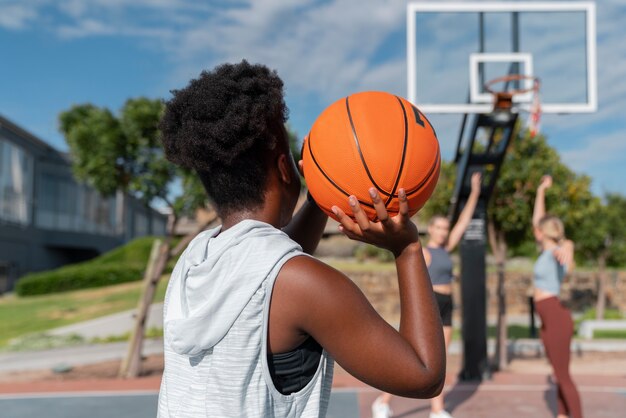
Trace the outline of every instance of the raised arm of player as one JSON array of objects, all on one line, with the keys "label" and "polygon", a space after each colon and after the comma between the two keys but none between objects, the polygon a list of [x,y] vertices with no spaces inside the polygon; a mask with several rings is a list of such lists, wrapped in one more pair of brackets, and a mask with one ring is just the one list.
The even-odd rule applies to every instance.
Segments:
[{"label": "raised arm of player", "polygon": [[[445,353],[442,327],[415,225],[409,220],[407,196],[400,190],[400,213],[393,218],[388,215],[382,200],[376,191],[372,188],[372,199],[380,222],[374,223],[369,220],[354,197],[350,197],[350,204],[356,223],[338,208],[334,208],[341,223],[340,228],[349,238],[373,244],[389,250],[394,254],[398,276],[401,310],[400,330],[396,330],[382,319],[355,284],[343,274],[313,258],[297,257],[285,264],[275,284],[270,315],[270,351],[276,353],[294,347],[297,342],[288,340],[285,335],[312,335],[345,370],[369,385],[399,396],[428,398],[439,394],[442,388],[445,374]],[[271,333],[273,329],[285,334]]]},{"label": "raised arm of player", "polygon": [[552,186],[552,176],[546,175],[541,178],[540,184],[537,189],[533,212],[532,223],[534,232],[539,227],[539,223],[546,213],[545,204],[545,190]]},{"label": "raised arm of player", "polygon": [[480,195],[481,187],[481,173],[474,173],[471,178],[471,191],[467,201],[455,225],[450,232],[446,246],[446,250],[449,252],[453,251],[460,241],[472,218]]}]

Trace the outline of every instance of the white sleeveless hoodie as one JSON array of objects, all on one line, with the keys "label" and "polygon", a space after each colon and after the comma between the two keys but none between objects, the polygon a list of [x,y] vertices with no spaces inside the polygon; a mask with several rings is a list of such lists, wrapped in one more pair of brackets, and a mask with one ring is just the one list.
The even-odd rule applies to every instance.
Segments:
[{"label": "white sleeveless hoodie", "polygon": [[284,263],[295,256],[304,255],[299,245],[281,231],[268,224],[252,220],[245,220],[221,233],[221,227],[200,233],[189,245],[174,268],[166,294],[164,306],[164,344],[165,366],[158,402],[158,418],[209,417],[322,417],[326,414],[332,382],[333,362],[324,350],[315,376],[301,391],[285,396],[274,388],[267,364],[267,336],[270,299],[275,279]]}]

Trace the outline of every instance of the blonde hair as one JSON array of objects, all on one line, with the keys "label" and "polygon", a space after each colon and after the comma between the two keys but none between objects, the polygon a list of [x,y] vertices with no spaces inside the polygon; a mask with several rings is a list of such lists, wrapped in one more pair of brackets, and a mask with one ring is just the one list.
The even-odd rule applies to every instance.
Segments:
[{"label": "blonde hair", "polygon": [[428,223],[428,225],[429,227],[433,225],[439,220],[441,219],[445,220],[449,222],[449,220],[446,216],[440,215],[435,215],[433,216],[432,216]]},{"label": "blonde hair", "polygon": [[565,239],[563,222],[557,217],[552,215],[545,215],[539,222],[538,227],[545,237],[551,239],[557,243],[561,243]]}]

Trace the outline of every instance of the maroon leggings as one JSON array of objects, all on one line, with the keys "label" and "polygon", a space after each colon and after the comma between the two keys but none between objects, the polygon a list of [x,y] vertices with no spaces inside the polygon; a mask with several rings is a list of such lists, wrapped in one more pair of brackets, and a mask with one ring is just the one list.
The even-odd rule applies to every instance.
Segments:
[{"label": "maroon leggings", "polygon": [[556,296],[536,302],[536,310],[542,321],[541,336],[548,358],[553,368],[557,381],[557,390],[558,410],[559,414],[567,415],[573,418],[582,418],[581,404],[579,394],[569,372],[570,352],[570,346],[573,333],[573,323],[570,312],[561,304]]}]

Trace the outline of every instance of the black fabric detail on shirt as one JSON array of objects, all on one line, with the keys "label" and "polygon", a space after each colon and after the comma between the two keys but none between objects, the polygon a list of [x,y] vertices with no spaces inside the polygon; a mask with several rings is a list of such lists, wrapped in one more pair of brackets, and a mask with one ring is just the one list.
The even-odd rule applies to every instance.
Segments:
[{"label": "black fabric detail on shirt", "polygon": [[323,349],[319,343],[310,336],[299,346],[291,352],[268,355],[268,366],[275,388],[282,394],[287,395],[302,390],[313,378],[318,368]]}]

